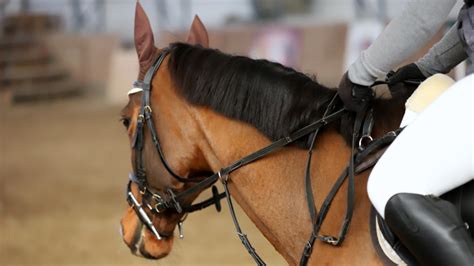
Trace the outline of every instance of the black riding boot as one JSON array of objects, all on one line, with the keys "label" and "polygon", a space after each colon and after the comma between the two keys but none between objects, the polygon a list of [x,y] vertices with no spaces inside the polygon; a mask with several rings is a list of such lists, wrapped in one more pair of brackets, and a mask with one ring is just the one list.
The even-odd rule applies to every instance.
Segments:
[{"label": "black riding boot", "polygon": [[392,196],[385,207],[385,220],[387,224],[393,232],[408,249],[421,265],[463,265],[474,266],[474,243],[467,229],[465,224],[459,215],[455,206],[448,202],[432,196],[426,196],[415,194],[402,193]]},{"label": "black riding boot", "polygon": [[447,193],[442,195],[441,198],[446,200],[452,203],[457,207],[460,214],[463,220],[469,225],[471,235],[474,239],[474,180],[473,180],[455,189],[450,191]]}]

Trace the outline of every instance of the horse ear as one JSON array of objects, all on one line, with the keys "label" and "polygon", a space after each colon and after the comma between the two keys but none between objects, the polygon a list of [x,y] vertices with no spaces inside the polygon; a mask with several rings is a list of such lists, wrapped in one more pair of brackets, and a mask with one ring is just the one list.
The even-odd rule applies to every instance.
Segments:
[{"label": "horse ear", "polygon": [[194,19],[189,32],[186,42],[190,44],[198,44],[205,48],[209,48],[209,40],[207,31],[204,25],[197,15],[195,15]]},{"label": "horse ear", "polygon": [[137,1],[136,4],[135,22],[134,29],[134,37],[135,45],[137,53],[139,59],[140,71],[139,79],[143,78],[144,74],[147,70],[153,63],[157,50],[154,44],[154,38],[152,29],[148,18],[144,10],[139,1]]}]

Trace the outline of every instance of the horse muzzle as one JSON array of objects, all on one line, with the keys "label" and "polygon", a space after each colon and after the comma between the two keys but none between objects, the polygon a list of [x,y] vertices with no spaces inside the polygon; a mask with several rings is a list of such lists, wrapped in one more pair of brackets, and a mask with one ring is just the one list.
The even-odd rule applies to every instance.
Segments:
[{"label": "horse muzzle", "polygon": [[170,233],[160,232],[161,240],[157,239],[156,235],[137,217],[133,209],[129,208],[124,216],[121,220],[120,224],[121,228],[120,229],[123,240],[130,250],[132,254],[149,259],[159,259],[168,255],[172,248],[174,236],[172,232]]}]

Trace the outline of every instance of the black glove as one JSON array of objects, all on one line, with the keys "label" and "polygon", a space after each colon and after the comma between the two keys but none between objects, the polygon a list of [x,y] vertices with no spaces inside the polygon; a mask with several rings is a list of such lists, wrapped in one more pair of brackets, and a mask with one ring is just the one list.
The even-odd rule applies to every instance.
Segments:
[{"label": "black glove", "polygon": [[338,89],[338,94],[343,102],[346,109],[351,111],[358,112],[363,110],[367,106],[374,96],[372,89],[367,86],[363,86],[354,83],[349,79],[347,71],[343,76],[340,82]]},{"label": "black glove", "polygon": [[395,72],[389,72],[387,75],[386,81],[392,96],[392,98],[401,99],[399,98],[408,99],[411,95],[421,82],[423,82],[426,78],[415,63],[411,63],[400,68]]}]

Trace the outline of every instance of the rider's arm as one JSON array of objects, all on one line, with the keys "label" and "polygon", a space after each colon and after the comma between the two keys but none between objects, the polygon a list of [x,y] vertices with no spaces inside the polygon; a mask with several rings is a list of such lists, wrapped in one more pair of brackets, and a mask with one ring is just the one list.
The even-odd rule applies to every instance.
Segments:
[{"label": "rider's arm", "polygon": [[424,76],[428,77],[437,73],[447,73],[455,66],[467,58],[468,56],[460,40],[457,28],[459,23],[455,23],[450,29],[443,37],[443,38],[430,49],[428,53],[421,58],[415,63],[418,67]]},{"label": "rider's arm", "polygon": [[401,14],[392,20],[382,33],[370,47],[361,53],[358,59],[350,67],[348,71],[349,79],[354,83],[367,86],[372,84],[375,79],[386,75],[386,73],[401,63],[410,56],[419,50],[438,30],[447,17],[457,0],[408,0]]}]

